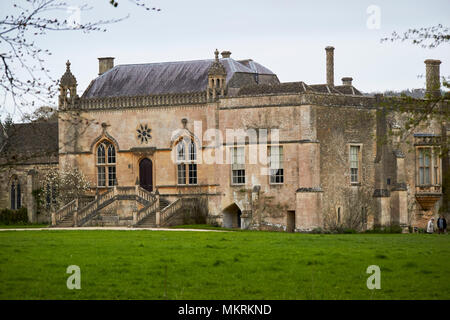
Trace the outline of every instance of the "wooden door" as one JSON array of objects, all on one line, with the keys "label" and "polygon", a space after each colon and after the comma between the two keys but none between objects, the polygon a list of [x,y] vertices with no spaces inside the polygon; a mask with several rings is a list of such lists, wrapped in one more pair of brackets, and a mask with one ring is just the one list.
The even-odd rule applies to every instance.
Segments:
[{"label": "wooden door", "polygon": [[139,176],[140,186],[150,192],[153,190],[153,177],[152,166],[152,162],[150,159],[146,158],[142,160],[141,159],[139,166]]}]

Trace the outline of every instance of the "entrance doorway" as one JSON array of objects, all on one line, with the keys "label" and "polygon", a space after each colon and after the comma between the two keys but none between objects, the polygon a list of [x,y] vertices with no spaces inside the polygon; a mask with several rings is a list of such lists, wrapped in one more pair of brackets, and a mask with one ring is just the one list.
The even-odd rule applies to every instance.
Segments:
[{"label": "entrance doorway", "polygon": [[153,177],[152,166],[152,162],[149,158],[145,158],[140,161],[139,166],[139,178],[140,186],[146,190],[150,192],[153,191]]},{"label": "entrance doorway", "polygon": [[237,205],[233,203],[233,204],[229,206],[223,210],[223,227],[228,228],[241,228],[241,211]]},{"label": "entrance doorway", "polygon": [[286,231],[289,232],[294,232],[295,230],[295,211],[287,211],[287,216],[286,227],[287,225]]}]

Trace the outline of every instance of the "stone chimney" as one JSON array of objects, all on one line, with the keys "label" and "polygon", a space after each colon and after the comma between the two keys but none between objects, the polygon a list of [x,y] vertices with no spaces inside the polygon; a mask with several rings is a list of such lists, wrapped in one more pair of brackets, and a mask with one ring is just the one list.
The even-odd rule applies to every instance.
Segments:
[{"label": "stone chimney", "polygon": [[231,54],[231,52],[229,51],[222,51],[221,54],[222,58],[230,58]]},{"label": "stone chimney", "polygon": [[439,60],[435,60],[429,59],[424,61],[424,62],[426,66],[426,95],[431,98],[441,97],[439,96],[441,95],[440,88],[440,67],[441,61]]},{"label": "stone chimney", "polygon": [[344,77],[340,80],[342,80],[342,85],[347,86],[352,86],[352,82],[353,78],[349,77]]},{"label": "stone chimney", "polygon": [[332,86],[334,86],[334,47],[330,46],[325,47],[326,53],[326,77],[327,85]]},{"label": "stone chimney", "polygon": [[101,75],[114,67],[114,57],[100,57],[102,58],[98,58],[99,62],[99,75]]}]

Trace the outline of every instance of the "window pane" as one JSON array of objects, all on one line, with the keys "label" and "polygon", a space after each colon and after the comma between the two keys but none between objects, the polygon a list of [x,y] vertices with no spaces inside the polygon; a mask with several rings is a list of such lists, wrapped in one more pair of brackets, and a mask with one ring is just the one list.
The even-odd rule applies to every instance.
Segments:
[{"label": "window pane", "polygon": [[98,164],[102,164],[105,163],[105,148],[103,144],[100,144],[97,150],[97,162]]},{"label": "window pane", "polygon": [[11,209],[14,210],[16,209],[16,189],[14,181],[11,185],[10,197],[11,201]]},{"label": "window pane", "polygon": [[16,191],[16,195],[17,199],[16,200],[17,202],[16,209],[20,209],[21,207],[21,187],[20,183],[17,183]]},{"label": "window pane", "polygon": [[359,157],[360,147],[358,146],[350,146],[350,173],[351,183],[355,183],[359,182],[358,172],[359,168]]},{"label": "window pane", "polygon": [[46,207],[49,208],[50,208],[51,200],[51,189],[49,184],[47,182],[46,187]]},{"label": "window pane", "polygon": [[106,186],[106,180],[105,171],[105,167],[98,167],[98,186]]},{"label": "window pane", "polygon": [[109,145],[108,148],[108,163],[112,164],[116,163],[116,159],[115,148],[113,145]]},{"label": "window pane", "polygon": [[424,164],[425,167],[429,167],[430,165],[430,154],[428,153],[427,152],[424,156],[425,163]]},{"label": "window pane", "polygon": [[270,183],[283,183],[284,181],[283,159],[283,148],[280,146],[272,146],[274,147],[270,147],[270,179]]},{"label": "window pane", "polygon": [[359,156],[358,158],[359,152],[359,147],[357,146],[351,146],[350,149],[350,167],[353,168],[358,168],[359,166]]},{"label": "window pane", "polygon": [[283,169],[271,169],[270,182],[271,183],[283,183],[284,181],[284,174]]},{"label": "window pane", "polygon": [[52,185],[52,203],[56,204],[57,194],[58,196],[57,191],[56,185]]},{"label": "window pane", "polygon": [[245,182],[245,170],[233,170],[232,173],[232,183],[235,184],[244,184]]},{"label": "window pane", "polygon": [[424,168],[419,168],[419,183],[420,185],[424,185]]},{"label": "window pane", "polygon": [[428,185],[430,184],[430,169],[429,167],[425,167],[425,184]]},{"label": "window pane", "polygon": [[197,184],[197,164],[189,164],[189,184]]},{"label": "window pane", "polygon": [[182,161],[185,160],[185,147],[183,142],[179,142],[177,146],[177,159],[178,161]]},{"label": "window pane", "polygon": [[178,165],[177,166],[177,170],[178,184],[186,184],[186,169],[185,164],[180,164]]},{"label": "window pane", "polygon": [[358,182],[358,169],[356,168],[351,168],[351,182]]},{"label": "window pane", "polygon": [[244,148],[242,147],[231,148],[232,152],[232,164],[244,164],[245,162]]},{"label": "window pane", "polygon": [[440,184],[439,173],[438,167],[435,167],[434,170],[435,184]]},{"label": "window pane", "polygon": [[112,167],[108,167],[108,185],[111,186],[115,186],[117,184],[116,177],[116,167],[114,166],[110,166]]},{"label": "window pane", "polygon": [[196,160],[196,150],[195,143],[192,141],[189,145],[189,160],[194,161]]}]

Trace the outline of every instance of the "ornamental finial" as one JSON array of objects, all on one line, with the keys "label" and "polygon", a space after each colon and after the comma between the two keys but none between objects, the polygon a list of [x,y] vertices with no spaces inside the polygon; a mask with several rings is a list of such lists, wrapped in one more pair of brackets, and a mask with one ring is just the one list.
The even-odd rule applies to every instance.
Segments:
[{"label": "ornamental finial", "polygon": [[218,55],[219,57],[219,52],[217,48],[214,53],[215,55],[215,60],[218,61],[219,60]]}]

